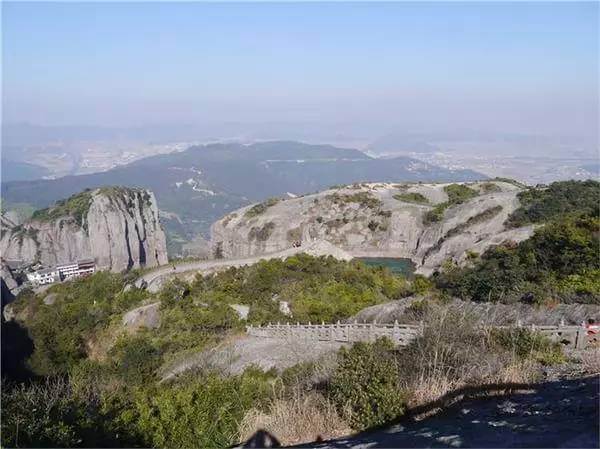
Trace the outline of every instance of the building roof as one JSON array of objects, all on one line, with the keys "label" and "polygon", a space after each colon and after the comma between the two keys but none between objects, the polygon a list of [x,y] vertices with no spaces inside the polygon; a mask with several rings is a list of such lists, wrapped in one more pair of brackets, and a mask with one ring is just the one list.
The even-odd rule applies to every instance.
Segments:
[{"label": "building roof", "polygon": [[42,269],[37,271],[38,274],[42,275],[56,272],[56,268],[45,268],[47,269]]},{"label": "building roof", "polygon": [[83,259],[78,261],[78,264],[83,265],[95,264],[95,260],[93,259]]},{"label": "building roof", "polygon": [[55,268],[59,269],[67,267],[75,267],[79,264],[76,262],[68,262],[60,264]]},{"label": "building roof", "polygon": [[14,269],[19,268],[22,266],[24,266],[24,261],[20,260],[13,260],[3,259],[5,263],[9,268]]}]

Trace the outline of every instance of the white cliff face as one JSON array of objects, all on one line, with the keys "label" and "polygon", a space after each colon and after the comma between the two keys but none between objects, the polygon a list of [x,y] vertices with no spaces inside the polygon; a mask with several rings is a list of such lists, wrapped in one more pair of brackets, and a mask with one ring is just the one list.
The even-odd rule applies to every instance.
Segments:
[{"label": "white cliff face", "polygon": [[44,266],[90,258],[95,259],[98,268],[116,271],[147,266],[151,267],[167,263],[166,239],[158,218],[158,208],[153,194],[149,191],[125,188],[102,188],[89,193],[89,205],[80,220],[68,214],[50,218],[35,217],[20,226],[3,229],[0,247],[4,259],[25,261],[26,263],[41,262]]},{"label": "white cliff face", "polygon": [[[214,223],[211,230],[213,252],[226,258],[254,256],[299,245],[303,247],[315,241],[326,241],[342,249],[355,257],[386,257],[409,258],[415,263],[420,273],[429,274],[449,258],[461,263],[467,256],[467,251],[483,252],[491,245],[509,241],[521,241],[532,235],[533,228],[505,229],[503,222],[518,206],[517,194],[521,189],[510,183],[494,181],[467,184],[479,194],[465,203],[447,207],[440,222],[426,223],[424,216],[438,204],[449,200],[444,188],[447,184],[414,184],[410,185],[382,184],[363,184],[334,189],[307,196],[279,201],[259,213],[251,206],[239,210]],[[398,194],[417,193],[427,198],[428,204],[414,204],[398,198]]]}]

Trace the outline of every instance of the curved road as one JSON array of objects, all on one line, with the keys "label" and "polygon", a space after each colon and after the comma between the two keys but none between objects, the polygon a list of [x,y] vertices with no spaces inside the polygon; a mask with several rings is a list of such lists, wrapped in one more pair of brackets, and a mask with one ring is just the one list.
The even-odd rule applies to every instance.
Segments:
[{"label": "curved road", "polygon": [[175,274],[179,274],[192,271],[203,272],[207,272],[216,270],[255,264],[261,260],[265,260],[278,258],[283,259],[298,253],[305,252],[310,253],[310,248],[304,247],[298,247],[294,248],[290,248],[280,251],[246,258],[234,259],[224,259],[210,260],[173,264],[164,265],[144,274],[135,281],[135,286],[140,288],[145,284],[147,289],[153,293],[159,290],[164,279]]}]

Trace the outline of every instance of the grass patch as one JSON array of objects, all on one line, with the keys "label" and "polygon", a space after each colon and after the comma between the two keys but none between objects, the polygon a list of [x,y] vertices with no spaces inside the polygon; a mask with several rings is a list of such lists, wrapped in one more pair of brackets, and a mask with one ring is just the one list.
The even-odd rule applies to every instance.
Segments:
[{"label": "grass patch", "polygon": [[361,207],[366,208],[377,209],[381,207],[383,202],[368,192],[361,191],[356,193],[340,195],[341,194],[335,193],[325,197],[334,203],[334,204],[339,205],[343,205],[353,203],[358,203]]},{"label": "grass patch", "polygon": [[392,197],[399,201],[418,204],[430,204],[429,200],[423,195],[419,193],[415,192],[407,192],[409,193],[396,194]]},{"label": "grass patch", "polygon": [[270,198],[266,200],[253,206],[246,211],[244,215],[248,218],[252,218],[263,214],[266,210],[275,205],[280,201],[278,198]]},{"label": "grass patch", "polygon": [[463,203],[474,197],[478,196],[479,193],[475,190],[464,185],[456,184],[451,184],[444,187],[444,190],[448,196],[448,201],[438,204],[424,215],[423,220],[426,225],[441,221],[444,216],[445,210],[451,206]]},{"label": "grass patch", "polygon": [[60,218],[71,217],[82,227],[85,225],[85,221],[92,199],[92,194],[90,189],[74,195],[65,200],[59,200],[52,207],[35,211],[32,215],[32,219],[37,221],[48,222],[56,220]]}]

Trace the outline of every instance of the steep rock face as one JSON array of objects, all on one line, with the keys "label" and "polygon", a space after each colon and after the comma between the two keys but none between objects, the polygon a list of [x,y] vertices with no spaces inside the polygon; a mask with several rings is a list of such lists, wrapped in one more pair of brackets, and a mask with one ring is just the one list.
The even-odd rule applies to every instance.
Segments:
[{"label": "steep rock face", "polygon": [[428,222],[425,216],[437,206],[448,201],[447,184],[405,184],[373,183],[348,186],[288,200],[272,201],[240,209],[215,223],[211,229],[211,242],[215,255],[230,258],[254,256],[321,240],[329,242],[356,257],[386,257],[409,258],[418,266],[418,272],[429,274],[449,258],[462,262],[469,250],[481,253],[491,245],[509,241],[522,241],[532,234],[534,228],[505,229],[504,222],[510,213],[518,207],[517,194],[521,189],[510,183],[495,181],[467,184],[475,196],[459,204],[453,203],[443,211],[439,221]]},{"label": "steep rock face", "polygon": [[4,258],[11,260],[19,260],[29,263],[40,262],[45,266],[88,258],[94,258],[98,268],[116,271],[146,266],[151,267],[167,263],[166,240],[158,218],[158,208],[154,195],[149,191],[137,189],[111,187],[85,192],[74,196],[52,208],[36,212],[32,218],[20,226],[3,227],[0,248]]}]

